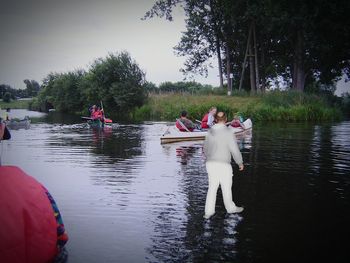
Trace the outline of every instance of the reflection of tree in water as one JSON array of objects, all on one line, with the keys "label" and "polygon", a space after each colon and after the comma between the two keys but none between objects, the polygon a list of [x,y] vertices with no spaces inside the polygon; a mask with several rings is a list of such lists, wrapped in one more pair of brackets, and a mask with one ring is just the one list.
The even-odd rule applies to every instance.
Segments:
[{"label": "reflection of tree in water", "polygon": [[255,127],[254,132],[251,157],[246,165],[246,176],[236,177],[239,186],[244,184],[244,188],[233,189],[241,196],[242,203],[246,206],[244,224],[237,226],[240,236],[237,248],[239,252],[237,256],[240,262],[282,261],[286,262],[303,261],[310,257],[310,252],[315,241],[315,233],[311,230],[313,225],[323,217],[315,218],[312,211],[317,203],[313,203],[314,199],[311,189],[308,183],[311,174],[310,170],[314,153],[311,149],[312,142],[314,135],[314,126],[306,124],[269,124],[269,127]]},{"label": "reflection of tree in water", "polygon": [[[213,262],[228,261],[235,258],[236,228],[237,224],[242,220],[242,217],[235,215],[226,215],[220,190],[218,191],[217,206],[217,215],[209,221],[203,220],[205,200],[207,189],[207,175],[205,167],[205,161],[202,144],[197,142],[190,144],[186,143],[174,145],[170,148],[176,153],[177,159],[181,165],[178,174],[181,178],[180,183],[181,193],[184,195],[185,207],[184,211],[172,211],[173,214],[184,212],[183,218],[169,218],[168,211],[163,211],[155,224],[155,233],[152,238],[153,246],[149,250],[151,255],[157,259],[156,262]],[[247,145],[239,140],[239,144],[243,146]],[[165,147],[169,150],[169,146]]]},{"label": "reflection of tree in water", "polygon": [[109,129],[101,130],[89,129],[84,126],[65,125],[67,126],[60,126],[52,131],[53,134],[50,140],[48,140],[48,144],[54,148],[58,146],[62,147],[66,147],[70,150],[74,150],[74,149],[86,151],[86,153],[93,153],[93,155],[103,157],[103,159],[96,159],[102,163],[117,163],[115,162],[126,160],[142,154],[142,126],[119,126],[115,129]]},{"label": "reflection of tree in water", "polygon": [[130,159],[134,157],[142,154],[141,142],[142,130],[141,126],[120,126],[115,132],[111,130],[103,130],[105,131],[97,130],[93,130],[93,143],[95,147],[91,150],[96,154],[101,155],[99,154],[110,156],[111,160],[116,161]]},{"label": "reflection of tree in water", "polygon": [[[96,185],[103,185],[113,194],[119,194],[118,199],[105,200],[105,203],[116,203],[121,206],[126,206],[130,198],[128,195],[132,193],[130,187],[130,185],[135,177],[133,170],[138,169],[143,161],[143,158],[139,158],[143,152],[142,146],[143,126],[123,125],[111,130],[97,130],[89,129],[81,125],[62,125],[54,128],[51,132],[53,134],[48,142],[48,148],[52,151],[52,155],[62,156],[63,151],[69,162],[69,155],[74,155],[74,165],[80,165],[83,167],[89,167],[89,171],[96,171],[90,177]],[[59,148],[59,153],[56,152]]]}]

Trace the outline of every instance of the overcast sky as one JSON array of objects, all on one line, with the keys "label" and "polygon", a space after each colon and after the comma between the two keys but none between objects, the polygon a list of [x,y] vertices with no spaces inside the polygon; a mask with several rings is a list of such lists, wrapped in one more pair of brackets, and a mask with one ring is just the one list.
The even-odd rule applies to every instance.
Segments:
[{"label": "overcast sky", "polygon": [[[183,64],[184,58],[175,56],[173,48],[180,40],[181,32],[185,30],[184,16],[180,9],[175,14],[174,22],[169,22],[164,19],[155,18],[144,21],[140,19],[152,6],[155,0],[33,0],[14,0],[8,1],[0,0],[0,61],[0,84],[5,83],[17,88],[24,88],[23,79],[34,79],[40,82],[49,72],[65,72],[79,68],[87,69],[94,59],[105,56],[110,52],[128,51],[146,73],[146,79],[157,84],[166,81],[180,81],[185,77],[179,71]],[[218,85],[217,71],[213,70],[207,79],[198,76],[197,81]]]},{"label": "overcast sky", "polygon": [[[166,81],[181,81],[185,77],[179,71],[185,59],[184,57],[177,57],[174,53],[173,47],[178,43],[185,28],[184,15],[180,8],[175,13],[173,22],[169,22],[164,19],[156,18],[145,21],[141,19],[152,6],[155,0],[34,0],[0,0],[0,84],[8,84],[16,88],[25,88],[23,79],[34,79],[41,83],[43,78],[50,72],[65,72],[80,68],[87,69],[94,59],[105,56],[110,52],[128,51],[146,73],[146,79],[157,84]],[[219,86],[218,74],[215,61],[213,63],[215,68],[209,71],[208,78],[198,76],[194,79],[200,82]],[[350,82],[341,82],[338,94],[350,90]]]}]

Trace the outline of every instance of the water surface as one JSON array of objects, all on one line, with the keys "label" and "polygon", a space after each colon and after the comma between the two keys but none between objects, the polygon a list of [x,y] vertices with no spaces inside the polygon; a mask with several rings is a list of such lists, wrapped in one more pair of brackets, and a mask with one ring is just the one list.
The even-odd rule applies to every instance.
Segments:
[{"label": "water surface", "polygon": [[317,257],[339,263],[347,254],[347,241],[349,232],[350,170],[350,122],[317,125],[309,124],[270,124],[266,127],[254,126],[252,136],[238,138],[246,167],[242,173],[234,166],[234,182],[233,191],[234,201],[246,209],[239,215],[226,215],[219,190],[215,217],[207,222],[203,218],[207,182],[201,141],[161,145],[159,137],[166,129],[166,123],[123,124],[116,125],[112,131],[100,132],[91,130],[77,120],[48,116],[43,121],[32,125],[30,129],[12,131],[12,140],[2,143],[2,164],[17,165],[44,184],[55,198],[61,211],[70,239],[67,245],[69,253],[69,263],[76,262],[288,262],[314,261]]}]

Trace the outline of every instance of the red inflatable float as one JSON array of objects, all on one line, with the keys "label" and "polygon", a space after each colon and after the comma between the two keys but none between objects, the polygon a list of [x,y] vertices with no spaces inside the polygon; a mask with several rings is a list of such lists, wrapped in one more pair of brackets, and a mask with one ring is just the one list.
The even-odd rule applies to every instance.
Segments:
[{"label": "red inflatable float", "polygon": [[0,166],[0,184],[1,188],[0,193],[0,262],[23,263],[43,263],[52,262],[59,253],[68,239],[57,207],[51,196],[48,192],[37,180],[23,172],[20,168],[12,166]]}]

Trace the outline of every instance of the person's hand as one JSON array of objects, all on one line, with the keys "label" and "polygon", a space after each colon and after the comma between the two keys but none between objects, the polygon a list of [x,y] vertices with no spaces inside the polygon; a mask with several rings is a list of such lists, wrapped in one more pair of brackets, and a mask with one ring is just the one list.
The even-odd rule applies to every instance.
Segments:
[{"label": "person's hand", "polygon": [[243,171],[244,167],[243,163],[239,165],[239,171]]}]

